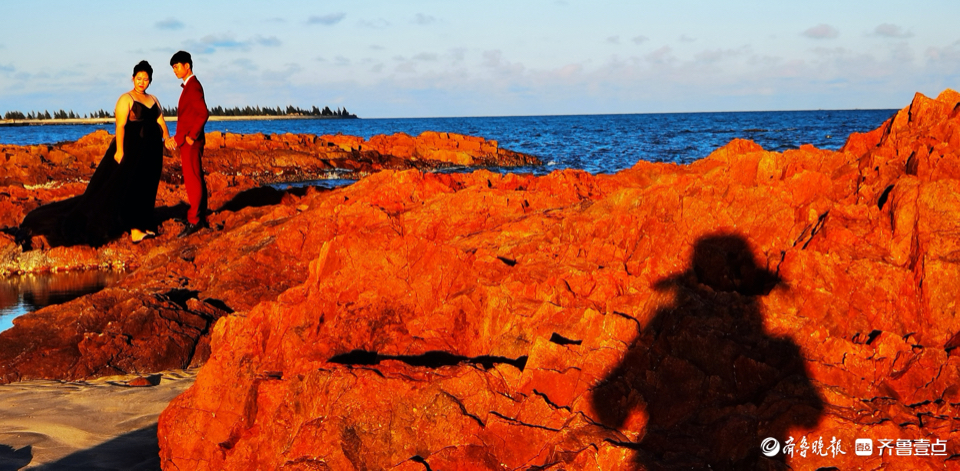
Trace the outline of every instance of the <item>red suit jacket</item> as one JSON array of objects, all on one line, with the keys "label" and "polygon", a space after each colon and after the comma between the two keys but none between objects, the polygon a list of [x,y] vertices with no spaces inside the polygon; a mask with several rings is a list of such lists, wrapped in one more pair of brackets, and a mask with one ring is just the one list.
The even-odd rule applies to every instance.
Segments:
[{"label": "red suit jacket", "polygon": [[183,147],[187,136],[194,140],[202,143],[205,141],[203,129],[209,115],[205,102],[203,88],[195,76],[191,76],[182,86],[183,90],[178,103],[178,115],[175,141],[178,147]]}]

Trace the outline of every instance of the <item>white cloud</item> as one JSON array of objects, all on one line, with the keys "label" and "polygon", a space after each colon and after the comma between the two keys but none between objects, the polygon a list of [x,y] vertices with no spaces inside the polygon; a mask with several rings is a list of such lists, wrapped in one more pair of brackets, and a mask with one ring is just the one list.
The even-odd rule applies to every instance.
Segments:
[{"label": "white cloud", "polygon": [[318,24],[328,26],[334,25],[340,22],[345,18],[346,14],[341,12],[339,13],[334,13],[323,15],[318,15],[310,16],[307,21],[308,24]]},{"label": "white cloud", "polygon": [[673,50],[668,46],[664,46],[644,56],[645,60],[652,63],[663,64],[671,62],[675,60],[671,54]]},{"label": "white cloud", "polygon": [[171,17],[161,21],[155,23],[155,27],[159,29],[168,30],[179,30],[184,28],[184,24],[178,20]]},{"label": "white cloud", "polygon": [[649,40],[649,38],[645,36],[641,35],[639,35],[632,38],[631,41],[635,43],[636,44],[641,44]]},{"label": "white cloud", "polygon": [[571,78],[581,74],[584,70],[582,64],[569,64],[557,70],[556,73],[557,76],[563,78]]},{"label": "white cloud", "polygon": [[695,62],[706,63],[714,63],[722,61],[722,60],[735,58],[744,54],[747,50],[747,48],[743,48],[739,49],[724,49],[704,50],[694,55]]},{"label": "white cloud", "polygon": [[246,70],[257,70],[259,67],[251,60],[247,58],[240,58],[242,59],[237,59],[231,62],[231,65],[233,65]]},{"label": "white cloud", "polygon": [[912,37],[913,33],[904,30],[899,26],[889,23],[885,23],[877,26],[874,30],[873,35],[876,36],[892,38],[899,38],[903,39]]},{"label": "white cloud", "polygon": [[889,51],[891,59],[895,61],[906,65],[913,62],[915,58],[913,50],[904,41],[891,47]]},{"label": "white cloud", "polygon": [[304,69],[298,64],[295,63],[285,64],[285,68],[281,70],[266,70],[262,72],[262,76],[265,81],[277,83],[288,83],[291,76],[302,71]]},{"label": "white cloud", "polygon": [[448,55],[454,63],[459,63],[464,61],[466,57],[466,48],[453,48],[448,51]]},{"label": "white cloud", "polygon": [[276,47],[281,45],[283,43],[275,36],[268,37],[266,38],[257,36],[256,42],[263,46],[272,47]]},{"label": "white cloud", "polygon": [[384,29],[392,25],[390,22],[382,18],[374,20],[363,20],[358,23],[361,27],[376,29]]},{"label": "white cloud", "polygon": [[483,59],[482,66],[494,68],[500,66],[502,61],[502,52],[499,50],[493,50],[489,51],[483,51]]},{"label": "white cloud", "polygon": [[249,50],[249,42],[236,40],[232,34],[227,33],[219,35],[208,35],[203,37],[198,40],[189,40],[184,42],[185,50],[192,53],[199,54],[210,54],[222,49],[228,49]]},{"label": "white cloud", "polygon": [[436,18],[432,16],[423,14],[421,13],[417,13],[414,18],[412,22],[419,25],[428,25],[436,22]]},{"label": "white cloud", "polygon": [[507,77],[517,77],[524,72],[525,68],[523,64],[510,62],[504,59],[501,50],[483,51],[481,65],[486,68],[492,69],[500,79]]},{"label": "white cloud", "polygon": [[610,44],[620,44],[620,37],[619,35],[615,35],[607,38],[606,37],[606,42]]},{"label": "white cloud", "polygon": [[253,45],[258,45],[268,47],[278,47],[283,43],[275,36],[265,37],[259,36],[246,40],[237,40],[232,33],[223,33],[225,34],[208,35],[203,37],[198,40],[189,40],[184,42],[184,50],[196,54],[211,54],[220,50],[230,50],[249,51]]},{"label": "white cloud", "polygon": [[960,68],[960,41],[958,41],[943,47],[930,47],[926,49],[925,54],[929,66],[938,70],[950,70],[952,74],[958,74],[957,69]]},{"label": "white cloud", "polygon": [[802,33],[803,36],[814,39],[834,39],[839,37],[839,30],[831,25],[823,24],[819,24],[819,25],[809,28]]},{"label": "white cloud", "polygon": [[416,65],[412,62],[403,62],[395,68],[396,72],[406,74],[413,74],[417,72]]}]

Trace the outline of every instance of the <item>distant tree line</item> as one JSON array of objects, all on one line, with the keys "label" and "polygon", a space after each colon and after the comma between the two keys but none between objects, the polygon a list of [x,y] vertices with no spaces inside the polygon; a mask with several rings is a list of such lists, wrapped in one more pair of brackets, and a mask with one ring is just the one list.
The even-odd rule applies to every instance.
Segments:
[{"label": "distant tree line", "polygon": [[102,109],[88,114],[82,115],[78,114],[73,111],[65,111],[61,109],[52,114],[48,111],[32,111],[26,114],[19,111],[8,111],[3,115],[3,119],[10,120],[39,120],[62,119],[77,119],[100,118],[110,118],[114,115]]},{"label": "distant tree line", "polygon": [[[279,106],[275,108],[254,106],[226,108],[219,106],[209,109],[210,116],[324,116],[346,118],[357,118],[356,114],[351,114],[344,107],[333,110],[325,106],[322,110],[315,106],[308,110],[290,105],[284,109]],[[52,114],[48,111],[32,111],[26,114],[19,111],[8,111],[3,115],[3,119],[10,120],[34,120],[112,118],[114,114],[102,109],[82,116],[72,111],[65,111],[61,109]],[[177,116],[177,107],[171,108],[163,107],[164,116]]]},{"label": "distant tree line", "polygon": [[[208,110],[211,116],[223,116],[227,117],[242,116],[325,116],[347,118],[356,118],[357,116],[348,112],[345,108],[338,108],[335,112],[328,107],[324,107],[322,110],[315,106],[308,110],[289,105],[285,109],[278,106],[275,108],[267,107],[251,106],[227,108],[219,106],[214,107]],[[177,116],[177,108],[169,108],[163,107],[163,113],[167,116]]]}]

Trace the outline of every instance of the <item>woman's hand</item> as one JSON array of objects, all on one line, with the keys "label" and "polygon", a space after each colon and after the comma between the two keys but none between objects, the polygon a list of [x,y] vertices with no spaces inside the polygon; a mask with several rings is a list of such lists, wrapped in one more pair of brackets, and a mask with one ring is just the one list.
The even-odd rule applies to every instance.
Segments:
[{"label": "woman's hand", "polygon": [[124,156],[122,146],[118,146],[117,150],[115,154],[114,158],[118,164],[121,162]]}]

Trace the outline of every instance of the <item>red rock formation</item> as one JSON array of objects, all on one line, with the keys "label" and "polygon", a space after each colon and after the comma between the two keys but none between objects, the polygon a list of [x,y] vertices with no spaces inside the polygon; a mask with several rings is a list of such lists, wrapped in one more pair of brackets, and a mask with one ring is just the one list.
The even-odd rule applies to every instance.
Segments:
[{"label": "red rock formation", "polygon": [[142,372],[154,372],[201,364],[209,355],[208,331],[215,320],[226,313],[217,307],[194,299],[182,299],[184,295],[176,291],[160,295],[152,295],[120,288],[107,289],[55,308],[50,308],[16,319],[16,327],[0,333],[0,382],[6,383],[23,379],[41,378],[76,380],[109,375]]},{"label": "red rock formation", "polygon": [[[959,95],[948,90],[935,100],[920,96],[876,131],[852,136],[839,153],[809,147],[777,154],[740,139],[689,166],[645,163],[608,177],[567,170],[539,177],[477,173],[450,175],[384,171],[338,191],[310,193],[272,208],[245,208],[227,232],[198,249],[189,269],[173,268],[198,291],[236,305],[241,314],[222,317],[213,329],[212,354],[193,386],[163,413],[158,431],[164,469],[518,469],[753,468],[927,469],[949,467],[960,450],[958,332],[960,201]],[[859,438],[904,440],[900,453],[857,457],[853,443]],[[792,456],[763,457],[760,442],[769,437],[796,445]],[[224,269],[213,268],[232,247],[245,247]],[[269,290],[284,269],[297,281]]]},{"label": "red rock formation", "polygon": [[[209,353],[209,328],[218,317],[235,309],[249,309],[262,301],[270,300],[306,279],[308,263],[320,247],[304,246],[304,227],[282,223],[309,207],[299,203],[300,195],[315,195],[316,189],[283,192],[258,186],[263,180],[275,180],[271,168],[300,167],[298,175],[309,175],[304,169],[336,153],[338,162],[358,162],[355,167],[390,164],[401,168],[436,165],[437,161],[412,164],[410,155],[394,156],[391,146],[382,143],[380,151],[332,150],[325,140],[306,135],[262,136],[227,135],[227,144],[218,143],[219,133],[210,133],[207,176],[210,206],[218,210],[208,218],[215,229],[188,239],[175,238],[182,226],[171,220],[185,196],[175,177],[179,170],[169,155],[165,162],[166,176],[158,193],[158,215],[164,220],[158,237],[136,245],[123,238],[96,250],[87,246],[46,248],[42,240],[34,241],[35,250],[23,251],[10,234],[0,233],[0,274],[106,268],[134,270],[118,287],[17,318],[13,329],[0,333],[0,383],[32,378],[73,380],[112,374],[153,372],[203,363]],[[15,227],[28,211],[40,204],[79,194],[113,137],[100,130],[73,143],[27,147],[3,146],[8,165],[2,168],[5,186],[0,191],[0,226]],[[535,158],[496,148],[496,143],[460,136],[455,139],[486,143],[487,148],[469,152],[477,162],[506,165],[537,162]],[[237,161],[230,161],[226,154],[242,157]],[[430,145],[421,145],[426,154]]]},{"label": "red rock formation", "polygon": [[[212,132],[207,135],[205,161],[209,206],[217,210],[238,205],[270,191],[264,190],[247,193],[266,183],[331,178],[355,179],[384,169],[410,169],[434,170],[455,165],[482,166],[516,166],[539,165],[540,161],[535,157],[500,148],[496,142],[477,137],[446,133],[427,132],[418,137],[397,134],[390,136],[374,136],[369,143],[358,137],[339,135],[334,136],[239,134]],[[0,169],[0,228],[15,228],[29,211],[42,204],[81,194],[100,159],[114,138],[105,131],[99,130],[73,142],[50,145],[0,147],[7,163]],[[90,269],[104,266],[127,267],[134,266],[139,255],[122,249],[106,255],[101,250],[94,258],[59,255],[76,255],[69,249],[60,252],[20,254],[12,243],[0,244],[0,274],[37,271]],[[157,203],[163,220],[183,213],[186,196],[182,188],[179,159],[166,154]],[[35,247],[44,248],[45,242],[36,240]]]},{"label": "red rock formation", "polygon": [[288,134],[278,135],[240,135],[228,133],[213,132],[207,135],[206,152],[212,165],[210,171],[232,174],[239,172],[249,175],[256,175],[266,181],[291,181],[312,178],[336,170],[341,178],[357,178],[385,169],[398,170],[412,168],[428,170],[452,166],[512,166],[540,165],[540,161],[535,157],[500,148],[497,142],[477,137],[448,133],[426,132],[415,138],[400,132],[391,136],[377,135],[366,141],[360,137],[343,135],[325,135],[321,136]]}]

